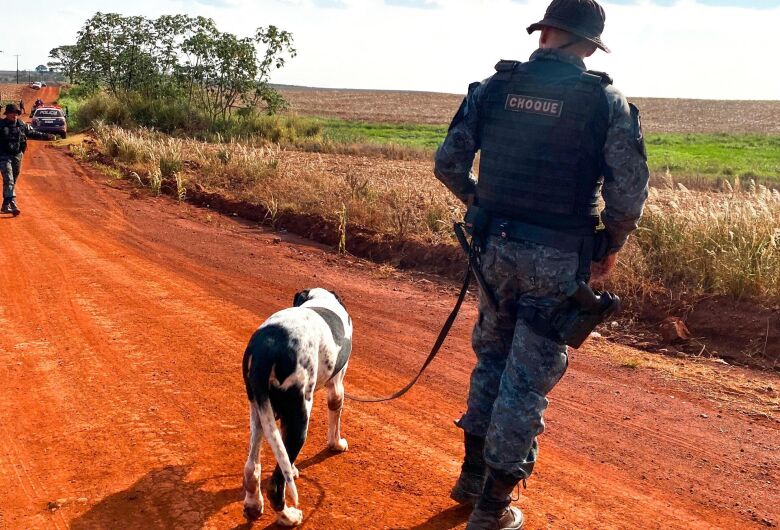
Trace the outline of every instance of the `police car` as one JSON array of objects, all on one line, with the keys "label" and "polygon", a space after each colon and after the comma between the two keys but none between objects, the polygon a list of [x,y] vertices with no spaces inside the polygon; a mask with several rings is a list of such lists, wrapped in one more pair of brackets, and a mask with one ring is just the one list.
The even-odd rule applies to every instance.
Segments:
[{"label": "police car", "polygon": [[34,82],[30,84],[30,88],[37,90],[41,89],[42,87],[42,83],[40,82]]},{"label": "police car", "polygon": [[63,139],[67,137],[67,117],[60,106],[54,105],[44,105],[36,108],[32,115],[31,125],[35,129],[42,132],[60,135]]}]

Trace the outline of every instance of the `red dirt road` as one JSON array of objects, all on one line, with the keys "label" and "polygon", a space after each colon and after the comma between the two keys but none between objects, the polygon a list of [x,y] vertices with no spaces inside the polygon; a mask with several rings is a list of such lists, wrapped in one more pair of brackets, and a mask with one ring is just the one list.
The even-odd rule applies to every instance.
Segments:
[{"label": "red dirt road", "polygon": [[[375,395],[399,387],[418,367],[455,299],[453,287],[430,279],[397,273],[338,256],[305,241],[272,233],[205,210],[154,197],[87,169],[59,150],[33,141],[18,190],[21,217],[0,220],[0,528],[248,528],[241,515],[241,477],[248,435],[247,405],[240,374],[241,354],[250,334],[267,314],[289,305],[296,290],[315,285],[336,289],[344,297],[356,326],[355,349],[346,382],[349,391]],[[779,377],[712,363],[659,358],[599,340],[572,354],[571,369],[552,395],[538,469],[519,503],[527,514],[528,528],[672,528],[762,528],[780,525]],[[298,462],[305,529],[462,529],[468,511],[454,506],[447,495],[460,467],[460,433],[451,423],[463,410],[472,356],[467,335],[475,315],[473,301],[467,305],[439,359],[415,389],[401,401],[377,406],[347,402],[343,428],[351,451],[334,457],[324,452],[326,419],[325,395],[317,397],[309,439]],[[267,512],[254,528],[272,527],[273,515]],[[263,455],[264,477],[273,469],[268,451]]]}]

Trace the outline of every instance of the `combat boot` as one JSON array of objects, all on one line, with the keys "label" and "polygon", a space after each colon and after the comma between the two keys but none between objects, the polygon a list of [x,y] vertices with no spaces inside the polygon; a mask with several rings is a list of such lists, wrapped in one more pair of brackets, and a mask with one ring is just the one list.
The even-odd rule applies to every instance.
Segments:
[{"label": "combat boot", "polygon": [[491,468],[488,468],[485,484],[481,495],[467,523],[466,530],[520,530],[524,525],[524,515],[518,508],[510,506],[512,492],[518,484],[519,479]]},{"label": "combat boot", "polygon": [[9,208],[9,199],[3,199],[2,206],[0,209],[0,213],[11,213],[11,211]]},{"label": "combat boot", "polygon": [[13,215],[14,216],[18,216],[21,212],[17,206],[15,202],[15,199],[10,199],[8,203],[8,209]]},{"label": "combat boot", "polygon": [[460,475],[450,494],[451,499],[460,504],[475,504],[478,500],[482,492],[485,482],[486,464],[484,458],[484,452],[485,438],[473,435],[464,431],[464,439],[465,455]]}]

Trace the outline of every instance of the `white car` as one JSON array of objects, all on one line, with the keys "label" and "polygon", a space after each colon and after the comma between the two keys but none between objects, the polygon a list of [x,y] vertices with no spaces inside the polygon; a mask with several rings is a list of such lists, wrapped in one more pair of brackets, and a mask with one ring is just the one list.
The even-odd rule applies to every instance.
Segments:
[{"label": "white car", "polygon": [[35,82],[30,84],[30,88],[37,90],[41,89],[42,87],[42,86],[41,82]]}]

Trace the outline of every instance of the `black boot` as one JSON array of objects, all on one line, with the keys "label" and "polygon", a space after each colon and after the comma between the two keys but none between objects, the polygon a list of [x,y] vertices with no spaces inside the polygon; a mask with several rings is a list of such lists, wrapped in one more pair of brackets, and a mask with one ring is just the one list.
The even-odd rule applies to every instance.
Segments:
[{"label": "black boot", "polygon": [[511,494],[517,485],[520,479],[494,469],[488,468],[484,489],[468,521],[466,530],[520,530],[524,524],[524,517],[521,511],[517,508],[510,506],[511,500]]},{"label": "black boot", "polygon": [[2,203],[2,207],[0,209],[0,213],[11,213],[11,211],[8,206],[9,203],[9,199],[4,198]]},{"label": "black boot", "polygon": [[8,209],[13,215],[14,216],[18,216],[21,212],[17,206],[15,202],[15,199],[10,199],[8,203]]},{"label": "black boot", "polygon": [[473,435],[464,431],[464,439],[465,455],[461,473],[455,485],[451,491],[450,497],[459,504],[476,503],[482,492],[485,480],[486,466],[484,458],[484,450],[485,438]]}]

